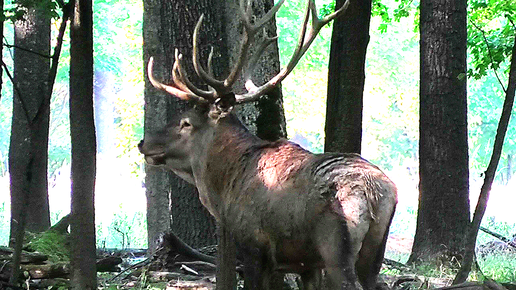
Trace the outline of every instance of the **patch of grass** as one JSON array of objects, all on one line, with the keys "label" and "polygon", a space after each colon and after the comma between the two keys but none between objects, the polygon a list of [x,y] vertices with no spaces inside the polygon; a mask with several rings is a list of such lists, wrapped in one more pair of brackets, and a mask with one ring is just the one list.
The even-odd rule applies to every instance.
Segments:
[{"label": "patch of grass", "polygon": [[483,273],[486,278],[494,280],[498,282],[502,282],[512,283],[516,282],[516,252],[511,253],[506,253],[490,254],[478,259],[478,263]]}]

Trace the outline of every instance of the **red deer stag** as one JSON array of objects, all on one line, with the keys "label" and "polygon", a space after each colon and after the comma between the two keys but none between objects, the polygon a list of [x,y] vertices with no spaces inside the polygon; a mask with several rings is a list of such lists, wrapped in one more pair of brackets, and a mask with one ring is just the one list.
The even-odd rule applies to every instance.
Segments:
[{"label": "red deer stag", "polygon": [[[343,14],[349,4],[349,0],[337,11],[323,18],[318,18],[314,1],[309,0],[297,47],[288,65],[267,83],[257,87],[251,80],[249,72],[271,39],[264,37],[255,55],[248,58],[249,46],[265,23],[272,19],[284,0],[280,1],[262,19],[253,19],[244,1],[240,0],[240,15],[245,29],[238,60],[225,80],[218,80],[203,68],[199,60],[198,35],[203,19],[202,15],[195,28],[193,38],[193,62],[196,73],[209,86],[208,90],[198,88],[189,81],[182,64],[182,55],[176,50],[172,85],[164,85],[152,76],[153,58],[148,61],[148,76],[154,87],[195,104],[194,108],[175,118],[160,132],[146,134],[138,147],[149,165],[163,165],[197,187],[201,202],[224,228],[231,232],[243,256],[245,284],[248,289],[267,289],[269,276],[275,271],[300,273],[305,289],[321,289],[321,270],[325,268],[331,289],[354,288],[374,289],[383,258],[388,231],[397,201],[396,187],[380,169],[357,155],[336,153],[314,154],[287,140],[267,142],[251,134],[231,111],[235,105],[257,100],[280,82],[288,75],[311,44],[319,30],[331,20]],[[232,87],[246,65],[251,68],[244,73],[247,93],[238,96],[232,92]],[[210,55],[207,68],[212,65]]]}]

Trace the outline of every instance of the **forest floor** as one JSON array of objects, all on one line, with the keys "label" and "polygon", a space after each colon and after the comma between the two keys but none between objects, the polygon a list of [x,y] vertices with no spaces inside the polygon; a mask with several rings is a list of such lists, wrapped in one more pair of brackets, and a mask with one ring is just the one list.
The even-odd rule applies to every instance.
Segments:
[{"label": "forest floor", "polygon": [[[113,279],[113,275],[109,275],[99,279],[99,284],[103,284],[105,289],[203,289],[215,289],[215,265],[208,263],[186,259],[173,251],[167,250],[164,255],[162,254],[151,263],[139,262],[140,265]],[[478,270],[471,278],[482,282],[473,282],[449,288],[454,278],[454,273],[443,269],[436,269],[426,272],[403,264],[410,254],[413,241],[412,237],[407,236],[391,235],[387,243],[386,256],[381,272],[380,279],[386,285],[382,289],[402,290],[415,289],[443,289],[478,290],[482,289],[503,290],[516,290],[516,281],[504,281],[503,286],[485,277],[478,279]],[[510,248],[505,247],[500,243],[491,243],[487,245],[482,245],[479,252],[482,256],[489,255],[504,260],[516,260],[516,251]],[[299,290],[299,276],[288,273],[285,277],[285,289]],[[215,246],[200,249],[204,254],[215,255]],[[238,289],[243,289],[243,282],[239,275]],[[511,269],[509,265],[509,271],[516,273],[516,268]],[[118,288],[111,288],[113,284],[114,281]]]},{"label": "forest floor", "polygon": [[[108,249],[98,250],[98,256],[97,267],[99,271],[98,278],[99,289],[165,289],[170,290],[175,289],[186,290],[191,289],[202,290],[215,289],[215,266],[213,261],[208,262],[183,254],[185,251],[176,246],[171,247],[171,243],[165,243],[160,246],[154,255],[148,256],[146,249]],[[402,290],[421,289],[458,289],[449,288],[453,279],[453,273],[443,269],[435,269],[424,271],[404,264],[410,254],[413,241],[410,236],[391,235],[388,240],[384,264],[381,271],[380,279],[384,282],[382,289]],[[483,289],[502,290],[516,290],[516,280],[510,277],[516,277],[516,251],[500,242],[492,242],[478,247],[479,263],[486,261],[486,257],[494,257],[498,261],[502,261],[494,267],[496,272],[505,271],[509,273],[509,278],[498,279],[489,273],[479,275],[477,270],[470,280],[483,282],[472,282],[461,286],[459,290],[479,290]],[[26,253],[26,260],[22,267],[24,273],[25,285],[29,285],[29,289],[68,289],[70,285],[67,278],[70,270],[67,262],[54,263],[46,261],[41,261],[42,257],[37,255],[33,257]],[[285,289],[299,290],[299,276],[288,273],[285,277]],[[0,290],[5,284],[5,278],[8,273],[6,268],[2,266],[0,270]],[[216,246],[199,249],[201,253],[212,256],[216,255]],[[8,256],[8,249],[4,246],[5,253],[0,252],[0,260]],[[243,289],[243,282],[239,274],[238,289]],[[503,282],[499,284],[488,278]],[[9,263],[0,263],[4,266]]]}]

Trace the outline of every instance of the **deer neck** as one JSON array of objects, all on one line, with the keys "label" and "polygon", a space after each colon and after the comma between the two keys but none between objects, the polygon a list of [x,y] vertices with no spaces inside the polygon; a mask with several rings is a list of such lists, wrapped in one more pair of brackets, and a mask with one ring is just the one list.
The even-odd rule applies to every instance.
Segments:
[{"label": "deer neck", "polygon": [[217,220],[221,220],[221,207],[223,203],[223,199],[230,193],[232,185],[239,180],[241,181],[242,175],[251,170],[252,162],[247,162],[243,159],[253,158],[249,154],[257,154],[255,149],[269,143],[260,139],[249,132],[245,126],[241,123],[235,115],[232,114],[217,121],[210,132],[206,132],[205,141],[209,146],[199,146],[199,150],[195,162],[193,162],[193,172],[196,186],[199,192],[199,196],[203,204]]}]

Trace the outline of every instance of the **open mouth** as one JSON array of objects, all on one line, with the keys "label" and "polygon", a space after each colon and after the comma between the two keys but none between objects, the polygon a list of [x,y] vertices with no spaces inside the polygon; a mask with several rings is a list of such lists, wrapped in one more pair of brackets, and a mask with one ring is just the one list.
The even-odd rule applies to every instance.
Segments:
[{"label": "open mouth", "polygon": [[156,153],[158,154],[153,154],[145,155],[145,160],[148,164],[153,165],[162,165],[166,163],[165,153]]}]

